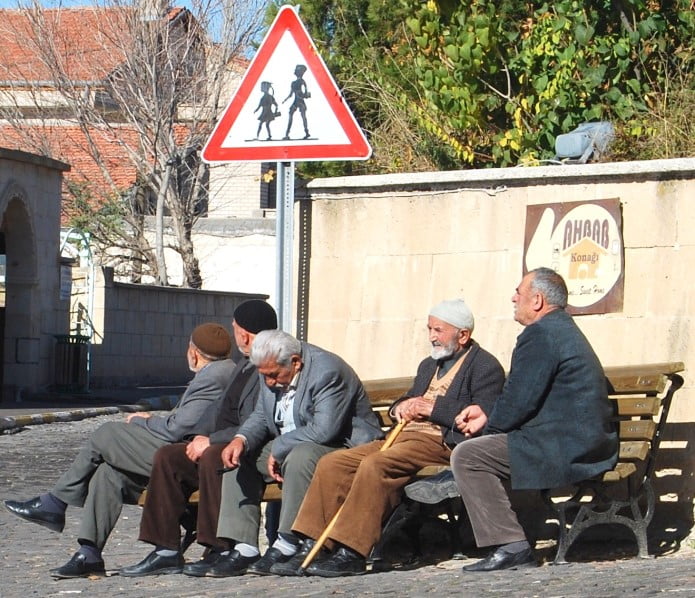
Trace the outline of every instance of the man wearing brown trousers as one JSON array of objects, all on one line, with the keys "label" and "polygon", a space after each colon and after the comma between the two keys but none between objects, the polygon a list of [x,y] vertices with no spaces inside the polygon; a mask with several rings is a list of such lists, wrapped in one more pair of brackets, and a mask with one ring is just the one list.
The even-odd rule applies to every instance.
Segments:
[{"label": "man wearing brown trousers", "polygon": [[473,314],[461,299],[438,303],[430,311],[428,319],[429,339],[432,345],[431,355],[420,364],[412,388],[390,408],[397,420],[407,420],[407,425],[388,449],[382,451],[383,439],[349,449],[336,451],[321,458],[292,528],[305,539],[302,549],[290,562],[274,564],[269,572],[280,575],[297,575],[304,558],[342,504],[342,510],[329,536],[332,553],[315,560],[307,569],[307,574],[328,577],[363,574],[366,570],[366,557],[380,536],[383,521],[400,502],[403,488],[423,466],[431,464],[448,465],[452,446],[465,439],[453,426],[455,416],[465,407],[489,413],[504,383],[504,372],[497,359],[478,345],[471,337],[474,325]]},{"label": "man wearing brown trousers", "polygon": [[209,549],[207,559],[215,559],[229,549],[227,542],[216,537],[216,532],[220,507],[222,477],[218,471],[222,466],[221,452],[234,435],[240,425],[254,409],[260,385],[257,371],[248,358],[252,342],[258,332],[277,328],[277,316],[272,307],[262,300],[248,300],[235,309],[232,325],[237,348],[234,358],[236,365],[223,401],[205,414],[213,431],[209,436],[195,436],[190,442],[167,445],[158,450],[155,455],[148,488],[148,493],[141,521],[139,540],[155,545],[155,549],[138,564],[121,569],[120,575],[132,577],[176,573],[183,570],[183,556],[180,551],[180,521],[192,493],[199,488],[199,498],[196,541]]}]

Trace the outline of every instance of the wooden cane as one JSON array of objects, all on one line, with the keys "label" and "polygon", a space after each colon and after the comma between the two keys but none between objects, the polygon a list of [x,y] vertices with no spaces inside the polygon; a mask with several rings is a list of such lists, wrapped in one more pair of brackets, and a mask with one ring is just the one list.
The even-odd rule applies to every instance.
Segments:
[{"label": "wooden cane", "polygon": [[[342,504],[330,521],[325,529],[317,540],[312,548],[305,558],[300,568],[300,572],[303,572],[311,563],[325,543],[341,513],[343,506]],[[388,449],[393,443],[406,424],[407,420],[401,420],[392,430],[379,450],[382,451]]]}]

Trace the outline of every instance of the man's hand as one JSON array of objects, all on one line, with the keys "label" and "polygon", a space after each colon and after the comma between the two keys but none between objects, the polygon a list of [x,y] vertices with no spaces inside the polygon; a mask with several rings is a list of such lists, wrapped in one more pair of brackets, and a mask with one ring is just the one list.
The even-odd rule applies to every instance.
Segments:
[{"label": "man's hand", "polygon": [[426,421],[431,415],[435,403],[420,396],[418,397],[412,397],[403,401],[397,405],[394,411],[397,421]]},{"label": "man's hand", "polygon": [[227,468],[235,468],[239,466],[241,457],[245,450],[245,445],[243,439],[239,437],[236,437],[224,448],[221,454],[222,463]]},{"label": "man's hand", "polygon": [[479,405],[473,404],[463,409],[455,418],[455,424],[458,430],[467,437],[470,437],[480,432],[484,427],[488,420],[487,416]]},{"label": "man's hand", "polygon": [[152,414],[148,412],[136,412],[134,413],[128,414],[126,417],[126,423],[130,423],[133,418],[138,417],[146,419],[151,417]]},{"label": "man's hand", "polygon": [[283,483],[283,478],[281,474],[281,467],[279,462],[270,454],[268,460],[267,465],[268,473],[272,479],[279,483]]},{"label": "man's hand", "polygon": [[204,452],[210,445],[210,440],[208,436],[197,435],[186,445],[186,455],[192,462],[197,463]]}]

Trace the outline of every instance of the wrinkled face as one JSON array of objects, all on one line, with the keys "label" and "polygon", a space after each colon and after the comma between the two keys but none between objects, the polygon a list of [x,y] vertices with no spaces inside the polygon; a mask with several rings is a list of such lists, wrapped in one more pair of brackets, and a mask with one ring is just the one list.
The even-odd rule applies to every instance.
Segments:
[{"label": "wrinkled face", "polygon": [[301,355],[293,355],[288,366],[281,365],[272,359],[266,361],[260,364],[257,368],[259,372],[264,378],[266,385],[270,388],[279,388],[286,389],[296,374],[302,367]]},{"label": "wrinkled face", "polygon": [[242,328],[233,319],[232,324],[232,328],[236,345],[240,352],[247,356],[250,354],[251,346],[254,335],[252,335]]},{"label": "wrinkled face", "polygon": [[514,319],[522,325],[527,325],[534,322],[538,313],[537,309],[540,299],[540,293],[532,289],[531,283],[535,274],[529,273],[523,278],[512,297],[512,301],[514,305]]},{"label": "wrinkled face", "polygon": [[431,357],[437,360],[446,358],[454,354],[465,342],[463,338],[468,331],[464,331],[457,328],[450,324],[430,315],[428,318],[428,326],[429,339],[432,345]]}]

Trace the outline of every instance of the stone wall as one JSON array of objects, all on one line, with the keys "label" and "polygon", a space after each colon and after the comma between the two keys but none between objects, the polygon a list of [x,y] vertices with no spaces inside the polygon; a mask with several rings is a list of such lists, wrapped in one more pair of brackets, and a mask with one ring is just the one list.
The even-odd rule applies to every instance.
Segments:
[{"label": "stone wall", "polygon": [[343,355],[364,379],[413,375],[418,362],[429,352],[425,325],[428,308],[444,298],[464,297],[477,317],[474,337],[507,367],[520,326],[513,321],[511,297],[522,275],[522,259],[527,205],[618,198],[622,209],[624,248],[624,302],[621,312],[576,317],[579,325],[589,338],[605,366],[683,360],[685,384],[676,397],[662,456],[657,491],[661,504],[675,503],[667,519],[681,521],[690,530],[693,512],[695,444],[695,286],[692,281],[695,258],[695,158],[661,161],[465,171],[317,179],[308,184],[307,195],[297,207],[299,224],[298,328],[308,340]]},{"label": "stone wall", "polygon": [[94,313],[95,335],[90,349],[89,380],[90,388],[111,387],[123,387],[135,385],[182,384],[191,379],[185,356],[191,331],[198,324],[208,321],[218,322],[230,330],[234,310],[243,301],[252,298],[266,299],[267,295],[210,291],[118,283],[113,281],[112,270],[104,269],[102,276],[98,276],[95,288]]},{"label": "stone wall", "polygon": [[23,394],[50,384],[53,379],[53,354],[56,335],[68,333],[68,300],[61,298],[60,286],[59,238],[61,189],[63,173],[70,167],[58,161],[27,153],[0,148],[0,236],[2,240],[1,252],[6,254],[5,290],[0,308],[0,383],[4,400],[20,399]]}]

